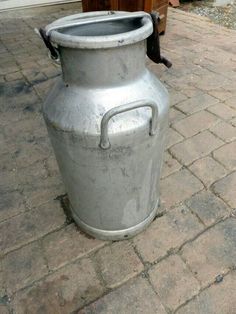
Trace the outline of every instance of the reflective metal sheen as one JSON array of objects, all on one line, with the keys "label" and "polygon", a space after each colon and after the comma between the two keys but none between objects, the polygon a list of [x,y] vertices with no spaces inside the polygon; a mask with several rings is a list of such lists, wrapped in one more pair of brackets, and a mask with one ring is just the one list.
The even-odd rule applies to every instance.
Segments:
[{"label": "reflective metal sheen", "polygon": [[146,68],[146,40],[154,30],[150,16],[144,12],[127,13],[123,12],[93,12],[80,14],[57,20],[46,27],[47,36],[59,52],[63,76],[49,94],[43,106],[43,113],[59,167],[69,198],[73,218],[80,227],[89,234],[101,239],[118,240],[128,238],[143,230],[155,217],[159,200],[159,181],[168,124],[168,115],[169,103],[167,91],[154,74]]}]

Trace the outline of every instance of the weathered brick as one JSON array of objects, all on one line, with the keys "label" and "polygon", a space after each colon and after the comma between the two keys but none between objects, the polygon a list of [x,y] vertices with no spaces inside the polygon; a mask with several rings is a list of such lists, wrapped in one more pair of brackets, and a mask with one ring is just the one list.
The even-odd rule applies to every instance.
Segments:
[{"label": "weathered brick", "polygon": [[61,207],[60,203],[58,200],[54,200],[43,204],[39,206],[33,210],[31,212],[35,222],[36,228],[36,237],[42,236],[59,228],[65,224],[66,217],[62,208]]},{"label": "weathered brick", "polygon": [[[197,80],[195,80],[194,85],[196,87],[202,90],[208,91],[209,90],[215,89],[228,84],[231,81],[221,75],[217,75],[216,73],[209,72],[209,73],[202,76]],[[216,54],[214,55],[215,57],[216,55]],[[213,53],[212,56],[213,57]]]},{"label": "weathered brick", "polygon": [[201,282],[202,286],[206,286],[210,283],[214,282],[215,278],[217,275],[226,273],[231,268],[236,266],[236,252],[235,247],[236,225],[236,219],[232,218],[218,224],[201,235],[195,240],[191,243],[185,245],[182,251],[182,256],[196,276]]},{"label": "weathered brick", "polygon": [[164,155],[164,161],[162,169],[162,178],[163,178],[177,171],[182,167],[177,160],[172,157],[167,151]]},{"label": "weathered brick", "polygon": [[153,314],[162,314],[166,313],[166,312],[158,297],[149,285],[145,279],[141,278],[135,278],[126,284],[110,293],[87,307],[78,312],[78,314],[94,314],[98,313],[102,314],[113,313],[119,313],[126,314],[135,313],[140,314],[144,313]]},{"label": "weathered brick", "polygon": [[43,99],[45,98],[45,97],[49,92],[51,88],[55,85],[58,80],[58,77],[56,77],[40,83],[34,85],[34,87],[38,95]]},{"label": "weathered brick", "polygon": [[195,212],[204,224],[208,226],[214,223],[218,220],[228,215],[229,213],[228,208],[224,202],[209,191],[203,191],[195,195],[190,199],[186,201],[186,205],[194,212]]},{"label": "weathered brick", "polygon": [[213,154],[214,158],[223,164],[227,169],[232,170],[236,169],[236,141],[233,142],[228,144],[227,144],[213,152]]},{"label": "weathered brick", "polygon": [[5,305],[0,304],[0,313],[3,314],[9,314],[10,312],[7,306]]},{"label": "weathered brick", "polygon": [[13,191],[17,190],[19,186],[19,182],[16,174],[16,170],[14,169],[10,170],[12,171],[5,170],[1,171],[0,189],[1,193],[10,192],[8,191]]},{"label": "weathered brick", "polygon": [[151,282],[154,288],[161,299],[164,303],[170,310],[174,310],[181,305],[198,293],[200,289],[200,285],[196,279],[178,255],[173,255],[162,261],[151,269],[149,272]]},{"label": "weathered brick", "polygon": [[236,192],[236,172],[233,172],[233,173],[215,183],[213,186],[213,189],[216,194],[217,194],[232,207],[235,208],[236,206],[236,196],[235,198]]},{"label": "weathered brick", "polygon": [[221,87],[222,88],[220,88],[213,90],[209,91],[208,93],[216,98],[217,98],[222,101],[223,101],[231,97],[232,97],[232,93],[228,91]]},{"label": "weathered brick", "polygon": [[24,247],[10,253],[6,255],[3,259],[4,280],[6,287],[7,293],[11,295],[11,294],[20,289],[29,285],[35,281],[39,279],[48,273],[48,270],[44,259],[42,250],[40,246],[37,242],[35,242]]},{"label": "weathered brick", "polygon": [[185,113],[188,114],[203,110],[204,109],[218,102],[219,101],[215,98],[207,94],[201,93],[198,92],[197,95],[193,96],[190,98],[176,105],[176,107]]},{"label": "weathered brick", "polygon": [[6,75],[5,77],[6,81],[12,81],[19,80],[23,79],[23,77],[22,73],[18,71],[18,72],[11,73]]},{"label": "weathered brick", "polygon": [[60,206],[58,201],[53,201],[42,205],[29,212],[26,212],[13,217],[1,223],[0,224],[0,234],[4,235],[0,239],[0,249],[3,253],[10,251],[30,242],[48,233],[61,227],[65,222],[65,216],[63,211]]},{"label": "weathered brick", "polygon": [[229,120],[236,116],[236,110],[233,109],[229,107],[222,103],[218,103],[220,104],[217,104],[208,108],[208,111],[215,114],[225,120]]},{"label": "weathered brick", "polygon": [[175,108],[171,108],[169,112],[169,118],[170,124],[171,124],[176,121],[180,120],[186,116],[186,115],[181,112]]},{"label": "weathered brick", "polygon": [[47,185],[47,179],[48,175],[43,161],[39,161],[34,163],[33,163],[28,166],[28,164],[25,164],[25,167],[19,167],[16,172],[17,175],[17,179],[19,183],[21,188],[28,185],[35,188],[40,186]]},{"label": "weathered brick", "polygon": [[171,126],[184,136],[186,137],[190,137],[204,130],[209,128],[213,125],[218,121],[217,117],[203,110],[203,111],[198,112],[191,115],[179,121],[176,122]]},{"label": "weathered brick", "polygon": [[182,163],[185,165],[188,165],[194,161],[209,154],[209,153],[217,148],[223,144],[223,143],[224,142],[217,138],[208,131],[204,131],[192,137],[187,139],[182,142],[175,145],[170,148],[171,153]]},{"label": "weathered brick", "polygon": [[[233,95],[235,96],[231,97],[225,101],[225,104],[229,106],[234,109],[236,109],[236,95]],[[234,89],[234,93],[236,93],[235,91]],[[230,94],[232,95],[232,93]]]},{"label": "weathered brick", "polygon": [[163,216],[157,219],[151,224],[149,228],[142,233],[135,237],[133,241],[136,248],[146,262],[153,262],[163,257],[171,250],[178,248],[186,241],[192,238],[202,231],[203,227],[199,222],[197,218],[184,206],[181,206],[168,212]]},{"label": "weathered brick", "polygon": [[230,121],[233,126],[236,127],[236,118],[234,118]]},{"label": "weathered brick", "polygon": [[171,128],[168,129],[167,140],[167,148],[168,148],[181,141],[184,139],[181,135]]},{"label": "weathered brick", "polygon": [[17,293],[16,294],[13,301],[13,308],[17,314],[31,313],[34,314],[42,312],[45,314],[58,313],[70,313],[80,308],[99,297],[103,292],[104,290],[98,279],[93,265],[90,259],[83,259],[69,265],[50,275],[38,283]]},{"label": "weathered brick", "polygon": [[187,99],[187,98],[184,94],[179,91],[172,89],[170,92],[170,103],[171,107]]},{"label": "weathered brick", "polygon": [[39,71],[41,70],[31,69],[33,68],[27,70],[23,70],[22,72],[23,74],[27,79],[30,83],[35,84],[42,82],[47,80],[47,77],[41,72]]},{"label": "weathered brick", "polygon": [[223,278],[223,282],[213,285],[204,291],[190,302],[178,310],[176,314],[200,314],[204,313],[211,314],[220,314],[224,313],[231,314],[235,313],[236,309],[236,299],[234,296],[236,292],[236,276],[235,271]]},{"label": "weathered brick", "polygon": [[49,268],[54,269],[62,266],[65,264],[70,262],[103,246],[104,246],[105,242],[94,239],[86,235],[80,231],[74,224],[70,224],[70,225],[45,237],[42,241],[46,259],[47,259]]},{"label": "weathered brick", "polygon": [[227,142],[230,142],[236,139],[236,128],[230,124],[223,121],[219,122],[221,123],[218,123],[210,129],[211,131],[223,140]]},{"label": "weathered brick", "polygon": [[6,219],[16,215],[24,211],[26,208],[25,209],[24,199],[22,195],[22,194],[17,191],[13,191],[15,192],[2,193],[0,200],[0,221],[2,221]]},{"label": "weathered brick", "polygon": [[227,170],[220,164],[212,158],[208,156],[198,160],[193,163],[189,168],[206,186],[209,186],[217,180],[223,177],[227,174]]},{"label": "weathered brick", "polygon": [[[64,185],[60,182],[58,182],[58,184],[49,184],[45,184],[45,186],[34,187],[28,186],[23,188],[23,194],[28,208],[35,208],[50,201],[52,201],[58,197],[58,196],[66,194],[65,193],[65,189]],[[51,182],[50,181],[47,177],[47,182],[49,181],[49,183]]]},{"label": "weathered brick", "polygon": [[143,270],[143,266],[137,255],[135,254],[134,250],[131,245],[131,243],[126,241],[114,243],[112,245],[104,247],[98,251],[95,255],[95,259],[102,277],[109,288],[113,288],[123,283],[129,279],[135,276]]},{"label": "weathered brick", "polygon": [[1,236],[0,241],[0,250],[2,253],[7,252],[21,246],[26,243],[29,242],[34,239],[34,236],[36,228],[35,224],[33,221],[32,215],[29,213],[23,213],[21,214],[16,216],[12,218],[1,223],[0,224],[0,232]]},{"label": "weathered brick", "polygon": [[187,169],[183,169],[183,170],[177,172],[161,180],[161,199],[162,205],[166,208],[168,208],[174,205],[183,201],[188,198],[192,195],[199,191],[203,188],[203,186],[198,179],[191,174]]},{"label": "weathered brick", "polygon": [[203,97],[203,95],[207,95],[197,88],[193,86],[189,86],[188,88],[182,90],[183,94],[184,94],[191,99],[192,98],[199,95],[201,98],[201,94]]}]

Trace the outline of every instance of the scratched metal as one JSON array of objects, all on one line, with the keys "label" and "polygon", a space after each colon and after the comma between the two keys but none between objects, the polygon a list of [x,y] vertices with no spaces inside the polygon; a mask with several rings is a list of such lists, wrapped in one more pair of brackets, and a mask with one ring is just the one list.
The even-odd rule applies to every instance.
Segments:
[{"label": "scratched metal", "polygon": [[159,200],[159,181],[168,122],[169,99],[167,91],[155,75],[146,68],[146,40],[153,30],[152,22],[149,16],[143,12],[143,17],[132,17],[116,20],[106,19],[99,23],[94,22],[90,13],[80,15],[77,19],[83,17],[83,21],[88,17],[91,22],[86,24],[86,29],[76,21],[77,25],[64,29],[53,30],[51,34],[53,38],[53,44],[57,43],[63,72],[63,77],[50,92],[43,106],[43,111],[49,134],[69,199],[73,218],[80,227],[88,233],[101,239],[118,240],[133,236],[144,229],[155,217]]}]

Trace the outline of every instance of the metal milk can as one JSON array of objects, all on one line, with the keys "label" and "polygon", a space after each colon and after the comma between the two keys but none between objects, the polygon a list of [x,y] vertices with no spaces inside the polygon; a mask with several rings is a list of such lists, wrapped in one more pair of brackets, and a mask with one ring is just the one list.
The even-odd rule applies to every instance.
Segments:
[{"label": "metal milk can", "polygon": [[157,77],[146,68],[146,52],[153,61],[171,66],[169,62],[160,56],[158,33],[155,26],[156,16],[142,12],[110,12],[105,11],[78,14],[60,19],[39,31],[53,58],[59,58],[62,66],[63,77],[50,92],[43,106],[43,113],[59,167],[68,195],[72,215],[76,223],[89,234],[101,239],[118,240],[128,238],[143,230],[155,218],[159,200],[159,182],[168,123],[168,93]]}]

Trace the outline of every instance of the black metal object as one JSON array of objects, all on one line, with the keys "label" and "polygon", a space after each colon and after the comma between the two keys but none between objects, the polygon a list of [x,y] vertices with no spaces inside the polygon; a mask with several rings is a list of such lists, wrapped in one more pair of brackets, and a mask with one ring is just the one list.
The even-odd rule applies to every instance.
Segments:
[{"label": "black metal object", "polygon": [[160,49],[160,44],[158,28],[158,23],[159,17],[158,19],[158,14],[154,13],[150,13],[151,19],[152,17],[153,27],[153,33],[148,37],[147,42],[147,55],[153,62],[158,63],[162,63],[168,68],[172,67],[172,63],[168,60],[165,57],[161,56]]},{"label": "black metal object", "polygon": [[57,60],[59,59],[59,55],[58,51],[51,43],[49,39],[49,36],[46,35],[46,31],[40,27],[39,32],[46,46],[49,50],[51,55],[51,57],[53,60]]}]

